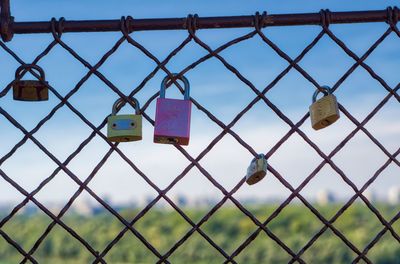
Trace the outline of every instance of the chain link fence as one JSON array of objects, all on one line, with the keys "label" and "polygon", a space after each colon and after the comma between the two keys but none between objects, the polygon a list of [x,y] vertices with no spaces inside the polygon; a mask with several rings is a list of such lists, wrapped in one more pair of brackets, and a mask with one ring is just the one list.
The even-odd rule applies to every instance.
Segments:
[{"label": "chain link fence", "polygon": [[[400,238],[392,226],[400,218],[400,211],[392,219],[386,219],[377,208],[362,194],[380,175],[391,163],[400,166],[397,156],[400,152],[400,148],[391,153],[365,126],[392,97],[400,103],[399,84],[392,87],[369,66],[365,61],[390,34],[400,37],[400,32],[396,25],[398,21],[399,9],[391,8],[381,11],[334,13],[327,10],[314,14],[269,15],[257,13],[252,17],[200,18],[196,15],[190,15],[186,18],[178,19],[143,20],[124,17],[117,21],[68,21],[63,18],[58,20],[53,18],[50,22],[14,22],[7,10],[7,3],[3,3],[2,14],[2,36],[4,41],[10,41],[13,34],[38,33],[51,32],[53,39],[33,61],[24,61],[4,42],[0,42],[1,48],[19,64],[38,64],[50,54],[55,47],[60,47],[88,69],[87,73],[66,95],[61,95],[51,82],[46,83],[51,95],[59,99],[58,104],[30,131],[10,113],[0,106],[0,113],[11,124],[23,133],[24,137],[4,155],[0,159],[0,166],[28,141],[32,142],[49,158],[57,165],[56,169],[32,191],[27,191],[0,167],[0,176],[25,197],[13,210],[0,221],[0,235],[24,257],[21,263],[38,263],[34,255],[45,239],[56,226],[63,228],[94,256],[94,263],[106,263],[105,257],[128,231],[139,239],[148,250],[158,258],[158,263],[170,263],[169,257],[196,232],[225,258],[225,263],[238,263],[235,259],[260,233],[264,233],[291,256],[290,263],[305,263],[303,255],[328,229],[358,256],[352,261],[372,263],[367,254],[387,232],[399,243]],[[101,130],[107,125],[107,117],[99,124],[93,123],[68,101],[92,75],[96,76],[113,92],[128,103],[159,71],[172,76],[167,64],[190,43],[200,46],[207,54],[179,71],[177,76],[183,76],[211,58],[216,59],[254,93],[254,99],[249,103],[227,124],[194,98],[190,98],[194,106],[223,130],[196,156],[192,156],[186,149],[178,145],[170,147],[189,161],[189,165],[165,188],[161,188],[144,173],[120,148],[120,143],[110,143]],[[292,135],[296,134],[323,159],[298,186],[294,186],[273,166],[268,167],[269,177],[275,177],[291,194],[265,219],[259,219],[238,200],[233,195],[245,184],[245,179],[240,180],[232,189],[225,188],[200,162],[220,140],[229,134],[250,154],[257,158],[258,152],[231,128],[258,102],[263,102],[279,119],[291,128],[272,148],[265,150],[267,159],[271,158],[277,151]],[[321,84],[317,82],[307,70],[300,66],[300,62],[316,45],[324,36],[335,42],[354,63],[333,86],[333,91],[340,89],[341,84],[358,68],[362,68],[374,79],[379,82],[388,95],[362,120],[357,120],[339,101],[339,107],[343,118],[347,119],[356,126],[332,151],[326,153],[303,132],[301,127],[309,118],[309,113],[304,113],[300,120],[293,121],[268,99],[267,93],[292,70],[296,70],[317,89],[321,89]],[[88,186],[113,153],[122,158],[158,195],[151,201],[134,217],[128,221],[104,199]],[[78,196],[84,191],[88,193],[121,223],[124,227],[116,237],[102,250],[95,248],[62,219]],[[260,90],[221,55],[224,50],[253,38],[259,38],[289,65],[266,86]],[[357,133],[364,133],[386,156],[387,160],[360,189],[332,159]],[[84,124],[93,132],[64,160],[59,159],[34,136],[61,108],[67,108]],[[133,226],[142,218],[163,198],[190,226],[190,230],[165,252],[161,252]],[[127,43],[138,50],[157,65],[138,86],[128,94],[124,94],[117,86],[98,70],[123,43]],[[168,192],[190,172],[192,168],[197,168],[200,173],[222,193],[223,198],[198,221],[194,221],[168,196]],[[310,238],[299,251],[294,251],[277,235],[268,226],[295,197],[299,199],[322,223],[323,227]],[[221,208],[226,201],[230,201],[258,227],[232,252],[227,252],[202,230],[202,226]],[[326,217],[300,193],[325,165],[329,165],[355,193],[330,219]],[[359,197],[382,224],[382,230],[363,248],[357,247],[339,230],[333,225]],[[53,220],[35,242],[32,248],[25,249],[2,229],[28,202],[32,202]],[[91,64],[63,40],[63,32],[80,32],[81,31],[121,31],[121,37],[95,64]],[[362,56],[358,56],[337,36],[330,29],[330,24],[335,23],[379,22],[387,22],[387,29]],[[308,25],[306,24],[321,24],[321,30],[299,55],[293,58],[286,53],[262,31],[267,26]],[[169,30],[178,28],[188,30],[187,38],[162,61],[130,35],[133,31],[144,30]],[[63,172],[80,186],[59,213],[55,214],[35,197],[42,189],[52,181],[59,172]],[[68,166],[91,141],[96,136],[102,138],[110,148],[87,178],[83,180],[70,170]],[[251,31],[213,49],[198,36],[197,31],[202,28],[227,28],[242,27],[255,27]],[[149,106],[160,94],[156,93],[142,105],[140,110],[144,120],[154,126],[154,120],[147,112]],[[0,98],[9,94],[12,86],[19,79],[15,79],[1,90]],[[183,94],[183,87],[174,78],[174,83]],[[32,70],[33,75],[44,83],[44,79]]]}]

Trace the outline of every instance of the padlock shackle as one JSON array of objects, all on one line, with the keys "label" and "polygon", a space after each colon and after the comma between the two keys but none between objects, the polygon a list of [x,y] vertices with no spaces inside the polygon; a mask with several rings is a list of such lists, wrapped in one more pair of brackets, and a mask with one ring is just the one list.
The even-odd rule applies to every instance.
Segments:
[{"label": "padlock shackle", "polygon": [[[176,78],[177,79],[181,80],[184,84],[184,100],[189,100],[190,96],[190,85],[188,79],[184,76],[183,75]],[[165,98],[166,88],[167,81],[171,79],[169,75],[167,75],[162,81],[160,91],[160,98]],[[172,73],[173,78],[179,75],[176,73]]]},{"label": "padlock shackle", "polygon": [[265,155],[260,153],[261,154],[257,154],[257,157],[253,158],[252,162],[256,161],[257,159],[261,159],[266,160]]},{"label": "padlock shackle", "polygon": [[43,69],[40,66],[32,64],[25,64],[18,67],[15,73],[15,79],[22,78],[21,72],[24,70],[34,69],[38,71],[40,75],[41,79],[45,80],[45,73]]},{"label": "padlock shackle", "polygon": [[[321,86],[321,89],[325,92],[322,92],[326,95],[324,96],[332,94],[332,90],[329,86],[323,85],[325,86]],[[312,103],[315,103],[316,102],[318,94],[322,91],[320,89],[316,89],[316,90],[313,95],[312,99]]]},{"label": "padlock shackle", "polygon": [[[124,99],[122,98],[118,98],[113,105],[112,110],[112,115],[116,115],[117,111],[117,108],[122,108],[126,103]],[[139,101],[135,98],[133,98],[131,99],[135,106],[135,114],[138,115],[140,114],[140,106]]]}]

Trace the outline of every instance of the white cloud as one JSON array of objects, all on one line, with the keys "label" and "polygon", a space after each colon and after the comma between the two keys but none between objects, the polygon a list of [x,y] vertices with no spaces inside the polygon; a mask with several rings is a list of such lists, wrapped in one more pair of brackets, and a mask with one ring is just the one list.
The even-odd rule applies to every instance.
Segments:
[{"label": "white cloud", "polygon": [[[164,188],[189,165],[189,161],[172,146],[152,143],[152,126],[144,124],[144,141],[120,144],[120,148],[134,164],[156,184]],[[155,191],[114,152],[89,185],[101,195],[111,196],[115,201],[125,201],[131,199],[137,199],[146,194],[155,195]],[[214,178],[229,190],[245,176],[246,170],[252,158],[251,154],[231,136],[227,135],[199,162]],[[388,159],[361,130],[333,159],[346,175],[359,186],[367,180]],[[296,188],[323,159],[295,132],[270,158],[269,163],[289,182]],[[2,165],[3,169],[29,190],[35,188],[39,182],[50,174],[57,166],[30,143]],[[242,126],[235,131],[258,152],[266,153],[289,131],[289,127],[281,122],[262,122],[249,126]],[[301,126],[301,130],[314,142],[318,145],[326,155],[356,127],[343,116],[337,123],[328,128],[318,131],[312,131],[308,120]],[[181,193],[191,196],[217,196],[221,194],[197,169],[193,170],[171,190],[171,195]],[[71,163],[69,168],[83,180],[86,178],[109,148],[101,139],[97,139]],[[339,175],[326,165],[304,191],[304,195],[313,196],[319,189],[329,189],[342,195],[347,195],[352,192],[343,182]],[[195,158],[222,130],[204,120],[192,127],[191,141],[189,146],[184,148]],[[371,133],[391,151],[399,147],[400,123],[377,117],[373,121],[373,129]],[[239,197],[256,196],[260,197],[283,196],[286,192],[279,182],[270,173],[259,185],[245,186],[239,192]],[[78,130],[76,135],[70,134],[60,141],[55,137],[50,137],[43,143],[57,153],[56,157],[65,158],[86,135],[78,135]],[[78,188],[66,176],[58,179],[57,197],[69,196]],[[374,188],[381,193],[385,192],[385,188],[391,185],[400,185],[399,180],[392,175]],[[45,200],[52,200],[54,195],[49,189],[40,196]],[[17,196],[8,190],[3,198],[7,200]],[[7,188],[0,186],[0,193]],[[390,173],[396,173],[396,169],[392,169]],[[67,187],[63,190],[63,181]],[[393,113],[398,110],[393,108]]]}]

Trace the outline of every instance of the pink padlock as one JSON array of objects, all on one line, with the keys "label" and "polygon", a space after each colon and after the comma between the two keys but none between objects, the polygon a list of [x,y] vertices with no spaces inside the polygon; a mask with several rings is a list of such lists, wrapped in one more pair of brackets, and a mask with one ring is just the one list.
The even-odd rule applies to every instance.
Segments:
[{"label": "pink padlock", "polygon": [[[176,77],[184,82],[184,100],[165,98],[165,93],[167,81],[171,79],[170,76],[166,76],[161,83],[160,94],[160,98],[157,99],[156,106],[154,137],[154,143],[188,145],[189,141],[190,133],[191,103],[189,98],[190,88],[188,80],[184,76]],[[179,74],[171,74],[175,77]]]}]

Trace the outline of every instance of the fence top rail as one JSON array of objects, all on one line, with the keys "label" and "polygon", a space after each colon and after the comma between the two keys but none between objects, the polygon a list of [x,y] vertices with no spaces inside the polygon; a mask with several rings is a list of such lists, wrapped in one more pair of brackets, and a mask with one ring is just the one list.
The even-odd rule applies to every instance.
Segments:
[{"label": "fence top rail", "polygon": [[[384,22],[388,21],[394,17],[398,18],[400,13],[398,7],[381,10],[368,11],[334,12],[326,11],[329,15],[329,24],[359,23],[374,22]],[[277,26],[314,25],[319,25],[323,23],[323,19],[321,13],[278,14],[265,15],[262,22],[264,27]],[[62,32],[109,32],[121,30],[121,22],[119,18],[115,20],[89,20],[71,21],[67,20],[63,21]],[[229,28],[237,28],[254,27],[254,15],[247,16],[202,17],[196,18],[196,29],[202,29]],[[187,17],[183,18],[165,18],[143,19],[133,19],[129,25],[129,31],[135,31],[158,30],[178,30],[187,29]],[[52,32],[51,21],[31,22],[15,22],[11,19],[9,25],[9,29],[15,34],[46,33]]]}]

